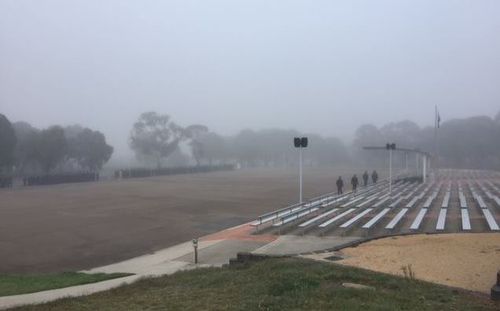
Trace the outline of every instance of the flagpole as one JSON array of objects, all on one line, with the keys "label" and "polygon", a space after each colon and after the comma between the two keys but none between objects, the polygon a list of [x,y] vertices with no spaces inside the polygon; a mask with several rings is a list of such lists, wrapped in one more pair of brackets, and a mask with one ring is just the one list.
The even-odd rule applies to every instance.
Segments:
[{"label": "flagpole", "polygon": [[438,140],[438,136],[439,118],[439,114],[438,109],[436,104],[435,107],[435,123],[434,125],[435,129],[434,133],[435,135],[434,139],[435,141],[434,151],[435,163],[434,162],[435,174],[436,178],[437,178],[439,167]]}]

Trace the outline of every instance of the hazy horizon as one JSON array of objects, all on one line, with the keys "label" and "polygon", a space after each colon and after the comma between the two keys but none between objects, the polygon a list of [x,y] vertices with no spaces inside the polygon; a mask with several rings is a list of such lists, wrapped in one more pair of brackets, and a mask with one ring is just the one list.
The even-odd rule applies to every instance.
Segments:
[{"label": "hazy horizon", "polygon": [[12,121],[26,121],[36,126],[81,124],[103,132],[118,154],[129,153],[127,141],[132,124],[142,112],[151,111],[168,114],[180,125],[203,124],[221,135],[231,135],[242,129],[289,128],[349,140],[358,126],[365,123],[378,125],[408,119],[422,126],[432,126],[434,119],[434,106],[438,104],[443,120],[480,115],[494,116],[500,109],[500,1],[314,1],[243,1],[147,1],[4,1],[0,2],[0,111]]}]

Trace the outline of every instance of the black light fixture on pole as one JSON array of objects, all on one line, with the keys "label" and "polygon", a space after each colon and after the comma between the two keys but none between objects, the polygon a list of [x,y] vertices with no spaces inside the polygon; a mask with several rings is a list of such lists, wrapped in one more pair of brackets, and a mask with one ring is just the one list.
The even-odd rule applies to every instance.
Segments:
[{"label": "black light fixture on pole", "polygon": [[302,149],[307,147],[308,145],[308,138],[306,137],[294,137],[294,146],[299,149],[299,203],[303,203],[303,188],[302,183],[303,185],[303,181],[302,174],[303,176],[302,161],[303,163],[302,156]]},{"label": "black light fixture on pole", "polygon": [[392,195],[392,153],[396,148],[396,144],[394,143],[387,143],[386,145],[386,149],[389,150],[389,195]]}]

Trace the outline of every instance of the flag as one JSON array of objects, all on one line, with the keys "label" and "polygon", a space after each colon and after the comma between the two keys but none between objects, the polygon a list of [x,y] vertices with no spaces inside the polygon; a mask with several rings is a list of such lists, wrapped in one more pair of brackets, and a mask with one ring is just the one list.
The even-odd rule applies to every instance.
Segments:
[{"label": "flag", "polygon": [[440,124],[441,118],[436,104],[435,109],[435,125],[436,129],[439,128],[440,128]]}]

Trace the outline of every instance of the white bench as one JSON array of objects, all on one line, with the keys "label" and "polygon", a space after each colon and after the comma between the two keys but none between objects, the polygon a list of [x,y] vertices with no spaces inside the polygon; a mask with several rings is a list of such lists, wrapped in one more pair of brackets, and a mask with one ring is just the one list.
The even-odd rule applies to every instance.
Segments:
[{"label": "white bench", "polygon": [[433,193],[432,195],[428,197],[428,198],[425,202],[423,206],[425,208],[429,208],[437,195],[437,193]]},{"label": "white bench", "polygon": [[340,207],[348,207],[353,204],[365,198],[364,196],[359,196],[361,197],[357,197],[352,200],[348,202],[347,202]]},{"label": "white bench", "polygon": [[340,209],[337,208],[335,208],[311,219],[305,222],[300,224],[299,227],[305,227],[325,217],[334,213]]},{"label": "white bench", "polygon": [[339,227],[343,228],[347,228],[348,227],[360,219],[367,214],[372,211],[372,208],[368,208],[363,211],[348,221],[344,223]]},{"label": "white bench", "polygon": [[321,224],[317,227],[323,228],[340,219],[351,213],[357,209],[354,208],[350,208],[349,210],[345,211],[342,213]]},{"label": "white bench", "polygon": [[496,231],[500,230],[500,229],[497,223],[494,218],[489,209],[485,208],[487,209],[482,209],[483,214],[490,228],[490,230],[495,231]]},{"label": "white bench", "polygon": [[476,193],[475,198],[477,202],[480,207],[480,208],[484,209],[487,208],[487,207],[482,197],[478,194],[477,195]]},{"label": "white bench", "polygon": [[260,220],[257,220],[253,223],[258,224],[263,224],[276,219],[280,217],[285,216],[289,214],[298,210],[302,209],[304,207],[297,207],[281,212],[279,212],[267,217]]},{"label": "white bench", "polygon": [[403,199],[403,197],[399,197],[398,199],[391,204],[390,203],[389,207],[393,208],[397,206]]},{"label": "white bench", "polygon": [[467,209],[461,209],[461,216],[462,226],[462,230],[467,231],[471,230],[471,227],[469,213]]},{"label": "white bench", "polygon": [[417,215],[415,219],[412,224],[411,223],[410,229],[414,230],[418,230],[424,217],[428,210],[429,209],[423,208],[422,208]]},{"label": "white bench", "polygon": [[378,197],[379,196],[375,195],[373,196],[372,196],[368,198],[363,202],[357,205],[357,207],[362,207],[373,201],[377,199]]},{"label": "white bench", "polygon": [[416,202],[420,199],[419,196],[416,196],[404,207],[409,208],[413,207]]},{"label": "white bench", "polygon": [[408,211],[410,209],[406,208],[403,208],[389,223],[385,228],[386,229],[394,229],[394,228]]},{"label": "white bench", "polygon": [[277,227],[285,224],[298,219],[311,213],[318,210],[320,208],[314,207],[313,208],[309,208],[303,212],[297,213],[296,214],[289,217],[284,218],[279,222],[273,224],[273,226]]},{"label": "white bench", "polygon": [[441,207],[442,208],[448,208],[451,193],[448,191],[447,191],[443,199],[443,201]]},{"label": "white bench", "polygon": [[376,208],[380,206],[391,199],[392,198],[388,196],[388,197],[385,198],[379,201],[373,205],[373,208]]},{"label": "white bench", "polygon": [[467,207],[467,202],[465,196],[461,190],[459,193],[460,207],[463,208],[467,208],[468,206]]},{"label": "white bench", "polygon": [[495,203],[500,207],[500,198],[496,196],[494,198]]},{"label": "white bench", "polygon": [[445,208],[441,208],[439,214],[437,223],[436,228],[436,230],[444,230],[445,226],[446,217],[447,213],[447,209]]},{"label": "white bench", "polygon": [[386,214],[392,209],[389,208],[385,208],[375,216],[372,219],[362,226],[362,228],[368,229],[370,228],[380,220]]}]

